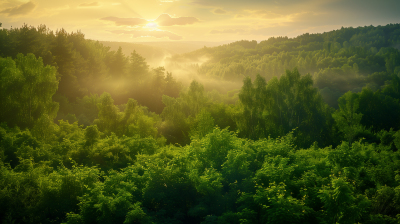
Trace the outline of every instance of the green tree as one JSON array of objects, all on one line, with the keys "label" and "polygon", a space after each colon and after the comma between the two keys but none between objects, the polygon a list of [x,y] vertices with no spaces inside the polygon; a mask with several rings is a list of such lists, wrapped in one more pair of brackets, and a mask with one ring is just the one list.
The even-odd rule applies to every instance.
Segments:
[{"label": "green tree", "polygon": [[47,115],[50,120],[55,119],[58,109],[58,103],[52,101],[52,97],[55,93],[58,86],[58,82],[56,76],[56,69],[52,66],[44,66],[41,58],[36,58],[32,53],[25,56],[18,54],[15,61],[9,58],[5,59],[0,59],[0,83],[1,87],[0,92],[0,102],[2,106],[2,110],[0,112],[0,121],[5,122],[12,126],[16,125],[22,128],[28,127],[32,128],[36,120],[43,115]]},{"label": "green tree", "polygon": [[86,127],[85,132],[85,136],[86,144],[91,146],[92,145],[100,138],[100,133],[96,125],[93,125]]},{"label": "green tree", "polygon": [[122,48],[120,46],[117,51],[113,54],[110,62],[110,69],[109,74],[110,72],[111,77],[118,79],[118,78],[125,77],[125,75],[127,71],[128,61],[126,57],[122,52]]},{"label": "green tree", "polygon": [[361,113],[357,113],[359,106],[359,99],[358,94],[349,91],[339,98],[339,109],[335,111],[332,115],[340,131],[344,134],[345,138],[348,142],[349,146],[351,145],[357,133],[363,128],[360,123],[363,115]]},{"label": "green tree", "polygon": [[120,119],[121,115],[119,111],[119,108],[114,105],[114,101],[109,93],[103,93],[100,98],[100,103],[97,104],[98,109],[99,111],[98,115],[98,119],[94,122],[98,126],[100,130],[108,135],[112,132],[117,133],[119,119]]},{"label": "green tree", "polygon": [[240,105],[242,110],[240,114],[237,114],[236,118],[238,127],[241,133],[247,137],[251,139],[256,139],[260,138],[267,137],[267,121],[268,123],[267,113],[264,113],[264,109],[269,97],[266,90],[266,80],[259,75],[257,75],[256,79],[253,85],[249,76],[244,79],[242,88],[239,94]]},{"label": "green tree", "polygon": [[297,128],[296,135],[297,138],[296,143],[303,147],[307,147],[315,141],[325,144],[330,144],[333,132],[331,127],[333,122],[330,110],[328,106],[323,100],[317,89],[313,87],[313,81],[310,75],[301,76],[296,68],[291,71],[287,70],[286,72],[280,79],[274,78],[267,83],[264,78],[258,75],[252,85],[250,78],[245,78],[243,86],[239,94],[240,104],[235,116],[240,135],[252,139],[265,138],[269,136],[275,137],[282,136]]},{"label": "green tree", "polygon": [[78,85],[76,74],[76,70],[77,64],[75,63],[76,53],[73,48],[73,43],[70,42],[68,38],[69,35],[65,29],[61,29],[56,32],[54,41],[52,44],[51,51],[58,68],[57,70],[61,75],[59,87],[58,92],[59,93],[66,96],[70,101],[74,101],[76,97],[81,96]]},{"label": "green tree", "polygon": [[333,179],[330,187],[326,187],[319,192],[320,194],[318,197],[322,200],[324,204],[325,212],[329,221],[334,224],[337,223],[352,224],[356,222],[370,205],[370,201],[362,195],[354,196],[353,187],[347,182],[342,178]]},{"label": "green tree", "polygon": [[34,126],[32,130],[32,134],[38,139],[44,141],[49,141],[52,137],[57,129],[57,126],[49,116],[50,115],[44,114],[43,113],[37,121],[36,121]]},{"label": "green tree", "polygon": [[262,211],[261,217],[261,222],[270,224],[281,223],[301,223],[301,219],[306,215],[305,210],[310,210],[305,206],[304,206],[303,202],[292,197],[285,189],[286,185],[282,183],[278,184],[272,183],[267,187],[258,186],[256,193],[253,197],[255,202],[261,207]]},{"label": "green tree", "polygon": [[205,135],[211,132],[214,127],[214,120],[210,113],[203,109],[200,113],[197,114],[195,119],[194,123],[191,128],[191,137],[197,137],[200,139],[204,137],[205,137]]},{"label": "green tree", "polygon": [[129,75],[132,80],[136,81],[136,82],[141,80],[145,77],[148,72],[149,66],[147,63],[145,58],[140,55],[134,50],[131,54],[129,59],[130,63],[130,70]]},{"label": "green tree", "polygon": [[382,91],[377,91],[373,92],[372,90],[367,88],[363,88],[362,92],[358,93],[359,97],[359,106],[357,112],[363,114],[361,121],[360,120],[361,124],[368,128],[370,128],[374,131],[377,132],[383,129],[388,131],[392,128],[397,131],[400,127],[400,106],[399,99],[396,99],[388,95],[383,94]]}]

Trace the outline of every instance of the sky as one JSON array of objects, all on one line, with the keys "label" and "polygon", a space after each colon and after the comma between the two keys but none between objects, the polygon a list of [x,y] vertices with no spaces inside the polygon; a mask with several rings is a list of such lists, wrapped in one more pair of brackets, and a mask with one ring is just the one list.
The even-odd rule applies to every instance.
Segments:
[{"label": "sky", "polygon": [[352,26],[353,27],[375,25],[385,25],[391,23],[400,23],[400,0],[265,0],[101,0],[97,1],[89,0],[85,1],[71,0],[66,1],[56,0],[0,0],[0,22],[3,28],[21,27],[24,23],[35,27],[42,24],[53,30],[63,28],[69,32],[80,30],[89,39],[108,41],[137,42],[172,41],[207,41],[211,42],[243,40],[265,40],[273,36],[282,36],[295,37],[304,33],[319,33]]}]

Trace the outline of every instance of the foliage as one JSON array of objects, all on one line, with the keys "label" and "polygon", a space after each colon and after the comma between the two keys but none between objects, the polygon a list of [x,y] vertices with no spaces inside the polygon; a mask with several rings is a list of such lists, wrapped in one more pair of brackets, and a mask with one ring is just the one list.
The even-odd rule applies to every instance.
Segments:
[{"label": "foliage", "polygon": [[[185,56],[190,58],[205,52],[211,56],[210,60],[197,68],[208,76],[214,72],[224,79],[243,79],[243,88],[226,93],[208,92],[206,86],[195,80],[185,89],[164,67],[149,68],[143,57],[134,52],[127,59],[121,49],[112,51],[97,42],[86,40],[81,32],[68,34],[63,28],[54,33],[42,25],[37,28],[26,26],[11,30],[0,30],[0,55],[8,57],[0,60],[0,223],[203,223],[400,223],[400,174],[399,51],[391,47],[399,38],[398,23],[383,27],[346,28],[322,34],[305,34],[295,38],[279,37],[260,42],[242,41],[214,48],[204,48]],[[324,99],[331,105],[338,98],[336,110],[327,105]],[[180,56],[173,56],[170,61],[179,60]]]}]

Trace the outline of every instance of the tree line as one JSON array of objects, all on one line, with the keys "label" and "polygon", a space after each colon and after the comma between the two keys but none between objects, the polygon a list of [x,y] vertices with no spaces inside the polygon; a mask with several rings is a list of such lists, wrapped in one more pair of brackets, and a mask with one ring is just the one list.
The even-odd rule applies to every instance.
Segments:
[{"label": "tree line", "polygon": [[[177,68],[190,70],[194,66],[201,76],[221,80],[236,80],[240,81],[247,76],[254,79],[258,73],[268,81],[275,76],[280,77],[287,69],[291,70],[296,67],[301,74],[311,73],[314,81],[314,86],[318,88],[325,101],[332,107],[338,108],[337,99],[348,91],[359,92],[366,86],[375,91],[379,89],[392,79],[392,74],[400,75],[400,55],[398,50],[400,45],[400,24],[389,24],[385,26],[368,26],[354,28],[350,27],[323,33],[311,34],[307,33],[294,38],[282,37],[273,37],[260,42],[243,40],[211,48],[206,47],[190,53],[172,56],[165,68],[170,69]],[[210,59],[200,65],[196,64],[203,56]]]},{"label": "tree line", "polygon": [[[330,107],[317,85],[315,76],[303,73],[299,68],[288,69],[277,77],[268,78],[262,74],[245,76],[240,90],[224,93],[213,91],[207,92],[201,82],[193,81],[185,88],[163,67],[149,69],[143,57],[133,52],[127,65],[137,65],[133,71],[145,78],[130,79],[128,73],[108,72],[105,77],[111,85],[123,81],[115,91],[98,93],[89,89],[87,94],[62,92],[65,67],[58,65],[65,62],[55,56],[51,63],[37,52],[23,52],[8,56],[1,47],[0,71],[0,221],[4,223],[258,223],[398,223],[400,210],[400,79],[394,70],[387,70],[387,80],[378,90],[367,84],[359,91],[347,91],[339,96],[336,108]],[[133,94],[141,86],[147,86],[147,91],[138,93],[155,100],[144,104]],[[26,29],[37,32],[38,28],[24,26],[19,29],[2,31],[1,39]],[[248,41],[240,41],[230,45],[215,48],[227,48],[245,45],[249,50],[260,44]],[[95,41],[82,39],[82,43],[97,45]],[[75,91],[85,85],[76,81]],[[75,43],[69,44],[76,57]],[[59,38],[47,31],[48,38]],[[72,66],[84,66],[73,60]],[[76,34],[68,34],[66,40]]]}]

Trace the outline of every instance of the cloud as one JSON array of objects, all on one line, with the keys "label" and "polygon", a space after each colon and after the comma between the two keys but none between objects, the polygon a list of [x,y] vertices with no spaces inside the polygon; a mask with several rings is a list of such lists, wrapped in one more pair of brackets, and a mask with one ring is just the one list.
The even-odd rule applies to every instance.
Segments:
[{"label": "cloud", "polygon": [[227,11],[223,10],[218,8],[219,9],[214,9],[212,12],[215,14],[227,14]]},{"label": "cloud", "polygon": [[244,2],[243,0],[217,0],[219,1],[213,0],[191,0],[191,4],[200,5],[198,6],[215,7],[221,7],[229,5],[230,7],[237,8],[249,7],[254,8],[254,7],[271,6],[275,7],[276,6],[281,6],[286,7],[297,4],[303,4],[313,2],[313,0],[278,0],[280,1],[274,0],[249,0]]},{"label": "cloud", "polygon": [[35,10],[35,11],[32,16],[35,17],[50,17],[58,14],[62,11],[70,9],[69,5],[64,5],[66,6],[63,6],[55,8],[46,8]]},{"label": "cloud", "polygon": [[148,22],[147,20],[139,18],[127,18],[109,17],[104,17],[106,18],[101,18],[101,20],[110,21],[114,22],[117,26],[135,26],[147,24]]},{"label": "cloud", "polygon": [[158,24],[160,26],[165,26],[182,25],[186,25],[195,23],[200,21],[197,18],[193,17],[184,17],[172,18],[170,15],[166,14],[161,14],[157,19],[152,22],[154,22]]},{"label": "cloud", "polygon": [[224,30],[214,30],[210,31],[210,34],[231,34],[242,33],[246,31],[242,29],[226,29]]},{"label": "cloud", "polygon": [[98,2],[85,3],[87,2],[80,4],[79,7],[95,7],[100,6],[100,3]]},{"label": "cloud", "polygon": [[101,20],[110,21],[114,22],[117,26],[135,26],[148,24],[150,22],[157,23],[159,27],[160,26],[165,26],[182,25],[186,25],[195,23],[200,21],[196,18],[192,17],[183,17],[173,18],[169,15],[167,14],[161,14],[157,19],[153,21],[149,21],[141,18],[129,18],[109,17],[101,18]]},{"label": "cloud", "polygon": [[0,14],[7,14],[8,17],[13,17],[26,15],[30,13],[36,8],[36,4],[34,2],[30,1],[29,2],[22,4],[18,6],[7,8],[3,10],[0,11]]},{"label": "cloud", "polygon": [[117,34],[125,34],[129,35],[130,34],[132,38],[145,37],[149,37],[162,38],[166,37],[170,39],[171,40],[179,40],[183,39],[183,37],[173,33],[169,31],[159,30],[129,30],[131,31],[123,30],[115,30],[110,32]]},{"label": "cloud", "polygon": [[251,14],[251,15],[259,18],[268,19],[275,19],[284,17],[284,15],[278,14],[270,11],[264,10],[245,10],[246,12]]}]

